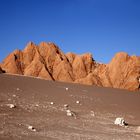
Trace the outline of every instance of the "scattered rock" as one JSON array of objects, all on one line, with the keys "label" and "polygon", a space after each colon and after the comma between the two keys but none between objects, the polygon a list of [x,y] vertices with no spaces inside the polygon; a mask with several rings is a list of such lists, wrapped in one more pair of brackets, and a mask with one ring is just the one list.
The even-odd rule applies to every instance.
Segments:
[{"label": "scattered rock", "polygon": [[64,104],[64,107],[68,107],[69,105],[68,104]]},{"label": "scattered rock", "polygon": [[66,88],[66,92],[67,91],[70,89]]},{"label": "scattered rock", "polygon": [[39,105],[37,104],[34,105],[37,107],[39,107]]},{"label": "scattered rock", "polygon": [[124,126],[128,125],[127,124],[124,119],[125,118],[116,118],[114,122],[115,125]]},{"label": "scattered rock", "polygon": [[13,104],[7,104],[8,107],[12,108],[16,108],[17,107]]},{"label": "scattered rock", "polygon": [[77,104],[81,103],[79,102],[81,101],[76,101]]},{"label": "scattered rock", "polygon": [[73,116],[73,113],[69,110],[65,111],[67,112],[67,116]]},{"label": "scattered rock", "polygon": [[53,102],[49,103],[52,105],[55,103]]},{"label": "scattered rock", "polygon": [[30,130],[36,132],[36,130],[33,126],[29,125],[28,128]]},{"label": "scattered rock", "polygon": [[15,90],[19,91],[21,89],[18,88]]},{"label": "scattered rock", "polygon": [[91,111],[91,116],[94,117],[95,117],[95,112],[93,111]]},{"label": "scattered rock", "polygon": [[68,104],[64,104],[64,109],[68,109],[69,105]]},{"label": "scattered rock", "polygon": [[14,97],[16,97],[15,93],[13,96]]},{"label": "scattered rock", "polygon": [[66,109],[67,116],[74,117],[76,119],[77,118],[75,113],[72,111],[68,109],[67,111]]}]

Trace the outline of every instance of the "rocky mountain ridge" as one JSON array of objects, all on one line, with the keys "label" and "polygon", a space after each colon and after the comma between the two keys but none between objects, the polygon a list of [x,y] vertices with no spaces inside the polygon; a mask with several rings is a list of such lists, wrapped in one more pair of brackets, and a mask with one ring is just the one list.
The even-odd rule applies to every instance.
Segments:
[{"label": "rocky mountain ridge", "polygon": [[5,58],[1,64],[1,68],[7,73],[18,74],[28,76],[40,77],[49,80],[69,82],[85,84],[90,85],[95,85],[99,86],[108,87],[118,88],[132,90],[140,90],[140,57],[136,56],[130,56],[126,53],[122,52],[116,54],[109,64],[100,64],[95,61],[90,53],[79,55],[73,53],[69,53],[65,54],[53,43],[49,43],[41,42],[38,46],[32,42],[29,42],[23,51],[19,50],[14,51]]}]

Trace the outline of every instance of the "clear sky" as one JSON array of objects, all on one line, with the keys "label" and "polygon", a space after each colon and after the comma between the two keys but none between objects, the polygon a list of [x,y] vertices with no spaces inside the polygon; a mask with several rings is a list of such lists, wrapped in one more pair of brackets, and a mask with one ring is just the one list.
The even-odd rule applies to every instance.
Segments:
[{"label": "clear sky", "polygon": [[87,52],[91,52],[95,60],[99,62],[108,63],[117,52],[124,51],[131,55],[135,54],[136,55],[140,56],[140,0],[0,0],[0,62],[5,57],[11,52],[16,49],[23,49],[29,41],[33,41],[34,43],[38,44],[42,41],[53,42],[57,44],[63,52],[72,52],[80,54]]}]

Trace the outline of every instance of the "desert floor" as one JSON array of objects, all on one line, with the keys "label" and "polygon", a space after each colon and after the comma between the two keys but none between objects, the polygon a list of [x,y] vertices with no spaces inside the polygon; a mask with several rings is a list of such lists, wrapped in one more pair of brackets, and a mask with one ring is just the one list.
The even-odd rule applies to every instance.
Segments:
[{"label": "desert floor", "polygon": [[[49,81],[41,79],[21,76],[11,75],[5,74],[1,74],[0,77],[0,140],[140,140],[140,92],[130,92],[126,90],[122,90],[109,88],[105,88],[92,86],[88,86],[58,82]],[[129,125],[127,127],[114,125],[114,121],[118,117],[123,117]],[[69,105],[67,108],[71,110],[74,116],[67,116],[65,104]],[[8,104],[13,104],[17,107],[11,109]],[[33,126],[36,131],[28,129],[29,126]],[[80,103],[76,103],[77,100]]]}]

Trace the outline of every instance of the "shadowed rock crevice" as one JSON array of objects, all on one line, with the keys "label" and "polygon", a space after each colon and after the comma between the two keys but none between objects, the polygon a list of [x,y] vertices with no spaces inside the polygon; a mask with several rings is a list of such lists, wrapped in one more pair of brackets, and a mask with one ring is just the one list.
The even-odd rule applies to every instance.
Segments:
[{"label": "shadowed rock crevice", "polygon": [[0,67],[0,74],[3,73],[5,73],[5,71],[1,69],[3,68]]},{"label": "shadowed rock crevice", "polygon": [[64,54],[54,43],[50,43],[42,42],[38,45],[34,44],[33,42],[29,42],[23,51],[16,50],[7,56],[4,60],[1,65],[2,69],[8,73],[25,75],[28,76],[40,77],[49,80],[50,80],[79,83],[84,84],[101,86],[105,87],[109,87],[125,89],[132,90],[140,90],[140,82],[138,78],[140,77],[140,57],[136,56],[130,56],[126,53],[122,52],[116,54],[112,60],[108,64],[104,64],[98,63],[93,59],[92,54],[88,53],[80,55],[75,54],[71,53]]}]

